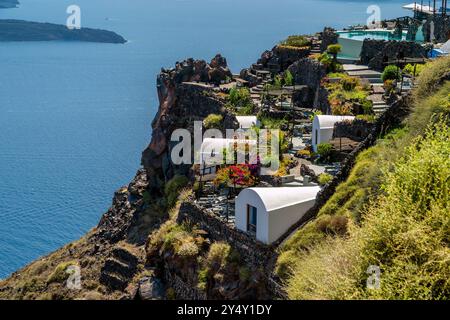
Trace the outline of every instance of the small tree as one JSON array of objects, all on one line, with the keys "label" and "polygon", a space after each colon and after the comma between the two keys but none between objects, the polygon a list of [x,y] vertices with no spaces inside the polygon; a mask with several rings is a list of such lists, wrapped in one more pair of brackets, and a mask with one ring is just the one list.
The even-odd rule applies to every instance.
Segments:
[{"label": "small tree", "polygon": [[399,80],[400,76],[398,68],[394,65],[388,65],[384,70],[381,76],[382,81],[385,82],[388,80]]},{"label": "small tree", "polygon": [[332,146],[330,143],[322,143],[324,144],[319,144],[317,148],[318,151],[317,152],[321,159],[322,159],[325,161],[329,161],[331,157],[333,147]]},{"label": "small tree", "polygon": [[186,187],[189,182],[188,178],[184,176],[180,175],[176,175],[170,180],[165,184],[164,191],[166,198],[167,202],[167,206],[168,208],[172,208],[176,203],[180,192],[184,187]]},{"label": "small tree", "polygon": [[342,50],[342,46],[339,44],[332,44],[327,47],[327,52],[333,56],[333,60],[336,61],[337,61],[337,56]]},{"label": "small tree", "polygon": [[294,78],[292,74],[289,70],[287,70],[284,75],[284,82],[286,86],[292,86],[294,83]]},{"label": "small tree", "polygon": [[223,116],[218,114],[210,114],[205,118],[203,122],[204,126],[206,129],[210,129],[214,128],[216,129],[220,128],[223,120]]},{"label": "small tree", "polygon": [[329,183],[333,180],[333,176],[327,173],[324,173],[319,176],[318,181],[321,186],[327,185]]}]

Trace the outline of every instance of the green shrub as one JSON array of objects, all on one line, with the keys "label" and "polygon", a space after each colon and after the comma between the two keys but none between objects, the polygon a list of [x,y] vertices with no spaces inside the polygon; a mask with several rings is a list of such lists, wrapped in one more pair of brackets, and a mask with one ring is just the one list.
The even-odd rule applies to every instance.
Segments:
[{"label": "green shrub", "polygon": [[[333,61],[332,57],[327,53],[325,52],[319,56],[318,61],[322,63],[322,64],[328,68],[332,65]],[[335,72],[334,70],[331,72]]]},{"label": "green shrub", "polygon": [[52,274],[47,278],[47,282],[48,284],[55,283],[62,283],[68,279],[70,275],[68,272],[66,272],[69,267],[73,265],[77,265],[77,263],[73,261],[69,262],[65,262],[58,265],[54,270]]},{"label": "green shrub", "polygon": [[412,64],[408,64],[404,67],[403,72],[412,76],[419,76],[421,73],[426,67],[426,65],[422,64],[416,64],[414,65]]},{"label": "green shrub", "polygon": [[323,186],[328,184],[329,183],[333,180],[333,176],[327,173],[324,173],[320,175],[318,179],[319,180],[319,184]]},{"label": "green shrub", "polygon": [[212,243],[206,256],[206,257],[201,260],[202,267],[198,273],[198,287],[202,290],[206,290],[207,281],[212,278],[221,271],[224,271],[226,267],[229,263],[237,263],[233,260],[239,259],[233,252],[230,245],[221,241]]},{"label": "green shrub", "polygon": [[332,44],[327,47],[327,52],[335,56],[341,52],[342,50],[342,46],[339,44]]},{"label": "green shrub", "polygon": [[321,160],[327,161],[329,160],[332,153],[333,147],[330,143],[322,143],[317,146],[317,153],[320,157]]},{"label": "green shrub", "polygon": [[210,114],[204,119],[203,124],[206,129],[210,129],[214,128],[217,129],[222,127],[223,116],[218,114]]},{"label": "green shrub", "polygon": [[254,114],[254,112],[255,108],[253,104],[249,104],[242,107],[238,110],[237,114],[241,116],[249,116]]},{"label": "green shrub", "polygon": [[[357,119],[365,121],[369,123],[374,123],[376,120],[376,118],[374,114],[366,114],[368,113],[361,115],[357,115],[356,117]],[[373,106],[372,109],[373,111]]]},{"label": "green shrub", "polygon": [[281,45],[286,46],[299,47],[303,47],[310,46],[311,44],[311,40],[304,36],[300,35],[291,35],[285,40],[280,43]]},{"label": "green shrub", "polygon": [[210,247],[209,251],[206,258],[205,263],[208,269],[216,271],[224,267],[225,267],[226,263],[231,251],[231,248],[229,244],[222,242],[214,242]]},{"label": "green shrub", "polygon": [[248,88],[234,88],[230,90],[230,93],[228,98],[230,103],[237,107],[251,103],[251,97],[250,92]]},{"label": "green shrub", "polygon": [[269,155],[265,157],[261,160],[261,164],[263,167],[267,167],[274,166],[279,167],[280,165],[280,163],[279,156],[271,155]]},{"label": "green shrub", "polygon": [[164,190],[167,202],[167,204],[168,208],[172,208],[175,205],[180,192],[184,187],[186,187],[189,182],[188,178],[184,176],[178,175],[176,175],[170,180],[166,183]]},{"label": "green shrub", "polygon": [[349,219],[345,216],[335,215],[331,216],[325,215],[321,215],[315,222],[316,228],[319,232],[330,235],[339,235],[344,236],[347,232],[347,227]]},{"label": "green shrub", "polygon": [[413,90],[416,97],[416,100],[420,100],[422,97],[426,97],[434,93],[440,87],[442,83],[438,80],[450,71],[450,56],[442,57],[437,59],[431,63],[427,64],[423,69],[418,80],[417,86],[417,90]]},{"label": "green shrub", "polygon": [[342,78],[347,77],[349,76],[344,73],[336,72],[332,72],[327,75],[329,79],[330,78]]},{"label": "green shrub", "polygon": [[244,266],[239,268],[239,277],[241,281],[246,281],[250,280],[251,276],[252,276],[252,272],[251,271],[248,267]]},{"label": "green shrub", "polygon": [[261,119],[260,117],[260,122],[263,128],[270,129],[279,129],[288,124],[288,121],[284,119],[277,119],[266,117],[262,117]]},{"label": "green shrub", "polygon": [[351,91],[355,89],[356,87],[360,85],[360,81],[358,77],[344,76],[346,77],[342,77],[340,81],[341,81],[342,87],[345,91]]},{"label": "green shrub", "polygon": [[177,296],[176,298],[176,293],[174,289],[170,287],[166,291],[166,298],[169,300],[176,300]]},{"label": "green shrub", "polygon": [[394,65],[390,65],[386,66],[381,76],[382,81],[384,82],[388,80],[399,80],[400,78],[399,69]]},{"label": "green shrub", "polygon": [[235,111],[237,111],[239,115],[252,115],[254,112],[254,106],[252,101],[250,92],[248,88],[232,88],[228,97],[228,101],[229,107]]},{"label": "green shrub", "polygon": [[292,74],[288,69],[286,72],[285,70],[284,79],[284,84],[287,86],[292,86],[294,83],[294,78]]}]

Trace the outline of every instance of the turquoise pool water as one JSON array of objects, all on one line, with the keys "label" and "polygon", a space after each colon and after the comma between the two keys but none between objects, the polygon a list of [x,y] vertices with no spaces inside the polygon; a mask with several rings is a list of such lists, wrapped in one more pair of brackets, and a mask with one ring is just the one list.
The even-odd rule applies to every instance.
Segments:
[{"label": "turquoise pool water", "polygon": [[366,39],[383,40],[396,40],[398,41],[402,40],[406,40],[406,32],[403,33],[402,37],[395,36],[393,32],[394,31],[380,30],[368,30],[366,31],[346,31],[338,32],[340,37],[340,38],[344,38],[353,40],[362,41]]}]

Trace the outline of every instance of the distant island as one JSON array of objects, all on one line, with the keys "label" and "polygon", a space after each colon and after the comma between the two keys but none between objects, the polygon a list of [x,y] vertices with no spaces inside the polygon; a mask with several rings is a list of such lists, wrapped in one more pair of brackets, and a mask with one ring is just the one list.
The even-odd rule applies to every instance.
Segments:
[{"label": "distant island", "polygon": [[[79,41],[105,43],[126,43],[126,40],[121,36],[111,31],[98,29],[84,28],[77,30],[70,30],[64,25],[45,23],[32,22],[20,20],[11,20],[0,20],[0,42],[13,41],[55,41],[59,40],[68,41]],[[16,0],[0,0],[0,7],[6,3],[12,3]]]},{"label": "distant island", "polygon": [[16,8],[19,4],[20,3],[16,0],[0,0],[0,9],[11,8]]}]

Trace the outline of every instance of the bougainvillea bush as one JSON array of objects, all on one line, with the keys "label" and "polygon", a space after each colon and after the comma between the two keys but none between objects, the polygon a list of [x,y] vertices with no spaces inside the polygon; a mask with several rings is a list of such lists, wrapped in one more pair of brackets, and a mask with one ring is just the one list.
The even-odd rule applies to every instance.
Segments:
[{"label": "bougainvillea bush", "polygon": [[215,185],[218,186],[235,185],[241,187],[251,187],[257,184],[258,180],[260,166],[256,164],[241,164],[237,165],[233,165],[228,167],[222,168],[217,172],[216,178],[214,181]]}]

